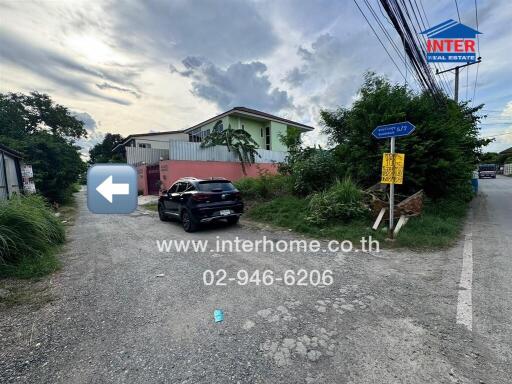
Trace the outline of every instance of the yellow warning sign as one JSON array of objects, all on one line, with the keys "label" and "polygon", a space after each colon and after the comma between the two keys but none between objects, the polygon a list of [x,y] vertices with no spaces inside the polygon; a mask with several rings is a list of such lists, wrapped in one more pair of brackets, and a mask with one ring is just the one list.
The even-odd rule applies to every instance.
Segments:
[{"label": "yellow warning sign", "polygon": [[383,155],[382,170],[381,183],[388,184],[403,184],[403,177],[405,154],[399,153],[392,154],[390,153],[384,153]]}]

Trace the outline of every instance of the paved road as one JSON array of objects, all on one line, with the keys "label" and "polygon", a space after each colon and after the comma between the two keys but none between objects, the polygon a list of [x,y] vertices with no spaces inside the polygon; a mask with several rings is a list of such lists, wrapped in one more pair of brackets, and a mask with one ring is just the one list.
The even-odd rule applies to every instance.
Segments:
[{"label": "paved road", "polygon": [[[449,250],[432,253],[394,252],[340,254],[336,253],[159,253],[156,244],[157,239],[205,239],[228,238],[261,239],[264,235],[273,239],[293,239],[297,236],[287,231],[275,232],[249,224],[232,227],[214,227],[195,234],[187,234],[175,223],[162,223],[154,216],[139,211],[129,216],[92,215],[86,210],[84,194],[77,196],[80,210],[63,256],[64,268],[51,279],[54,300],[38,309],[24,310],[16,307],[3,310],[0,319],[0,372],[5,383],[397,383],[507,383],[512,375],[511,285],[512,281],[512,178],[481,181],[481,191],[459,244]],[[333,269],[335,283],[327,287],[267,286],[205,286],[202,281],[203,271],[223,268],[231,274],[239,270],[271,269],[281,274],[288,269]],[[460,287],[464,248],[468,252],[468,239],[472,241],[471,259],[473,263],[472,286],[471,332],[467,325],[457,323]],[[212,321],[215,308],[224,309],[225,321],[217,324]]]}]

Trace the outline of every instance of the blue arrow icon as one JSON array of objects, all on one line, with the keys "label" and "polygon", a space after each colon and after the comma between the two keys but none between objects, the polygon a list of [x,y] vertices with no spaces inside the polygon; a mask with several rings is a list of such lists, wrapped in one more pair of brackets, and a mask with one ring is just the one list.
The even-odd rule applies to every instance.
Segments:
[{"label": "blue arrow icon", "polygon": [[378,126],[374,129],[372,133],[374,137],[378,139],[382,139],[394,137],[400,137],[409,135],[415,130],[415,126],[406,120],[405,122],[396,123]]}]

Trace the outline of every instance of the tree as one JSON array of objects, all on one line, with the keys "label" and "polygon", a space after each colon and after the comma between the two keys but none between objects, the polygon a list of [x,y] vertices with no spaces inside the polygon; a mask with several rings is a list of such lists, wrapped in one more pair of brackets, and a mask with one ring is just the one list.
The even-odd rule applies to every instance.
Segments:
[{"label": "tree", "polygon": [[44,131],[49,131],[54,135],[72,141],[87,136],[87,132],[83,126],[83,122],[75,118],[66,107],[54,103],[48,95],[36,92],[32,92],[30,95],[10,93],[6,94],[0,94],[0,135],[21,139],[28,135]]},{"label": "tree", "polygon": [[89,161],[90,164],[103,163],[112,163],[123,162],[121,155],[112,153],[113,148],[124,141],[124,139],[120,134],[115,134],[107,133],[104,138],[102,142],[97,144],[92,148],[89,151],[90,158]]},{"label": "tree", "polygon": [[66,107],[54,103],[48,95],[33,92],[29,95],[11,93],[5,94],[0,94],[0,141],[24,154],[24,160],[32,165],[34,170],[34,178],[37,190],[50,200],[60,202],[66,200],[71,194],[72,187],[86,167],[81,158],[77,147],[74,143],[77,138],[86,137],[86,131],[83,127],[83,122],[75,118]]},{"label": "tree", "polygon": [[398,139],[396,143],[396,152],[405,153],[404,185],[397,189],[405,194],[422,189],[433,198],[468,192],[472,172],[475,168],[483,147],[491,141],[478,138],[478,123],[480,119],[477,113],[482,106],[472,108],[466,103],[458,104],[445,97],[441,104],[427,93],[416,94],[401,85],[392,85],[384,78],[368,72],[359,93],[359,97],[350,108],[342,108],[332,111],[322,110],[323,130],[328,136],[330,144],[335,146],[334,150],[345,173],[359,183],[368,186],[380,180],[380,166],[383,152],[389,152],[389,140],[377,140],[371,134],[374,128],[379,125],[402,121],[409,121],[417,127],[412,135]]},{"label": "tree", "polygon": [[220,131],[214,128],[213,132],[206,136],[201,143],[202,148],[210,147],[218,145],[223,145],[227,147],[228,151],[234,152],[240,161],[243,173],[246,175],[246,171],[245,164],[253,164],[255,161],[255,157],[260,155],[257,153],[258,143],[253,139],[249,133],[241,129],[232,129],[230,125],[227,129]]}]

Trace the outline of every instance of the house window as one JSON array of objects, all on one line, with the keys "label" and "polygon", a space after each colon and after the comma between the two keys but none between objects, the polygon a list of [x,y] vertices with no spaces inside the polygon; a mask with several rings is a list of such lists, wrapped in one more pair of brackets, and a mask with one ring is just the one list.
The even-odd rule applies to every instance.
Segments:
[{"label": "house window", "polygon": [[265,149],[270,150],[271,150],[271,134],[270,127],[266,127],[265,130]]},{"label": "house window", "polygon": [[223,125],[223,124],[222,120],[220,120],[216,122],[213,128],[213,132],[214,131],[222,132],[224,130]]},{"label": "house window", "polygon": [[196,128],[198,129],[195,129],[189,133],[189,141],[192,142],[201,142],[202,137],[201,136],[201,128]]},{"label": "house window", "polygon": [[202,132],[201,128],[196,128],[198,129],[195,129],[189,133],[189,142],[201,142],[204,138],[210,134],[210,129],[207,129],[203,131]]},{"label": "house window", "polygon": [[242,124],[241,129],[244,130],[245,130],[244,124]]},{"label": "house window", "polygon": [[140,148],[151,148],[151,144],[147,143],[139,143],[138,146]]}]

